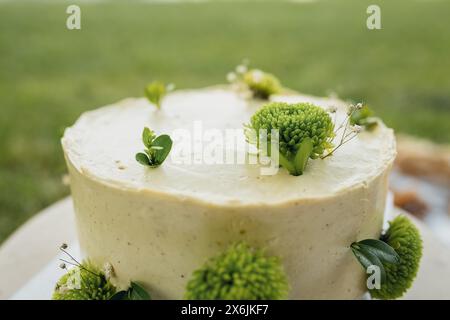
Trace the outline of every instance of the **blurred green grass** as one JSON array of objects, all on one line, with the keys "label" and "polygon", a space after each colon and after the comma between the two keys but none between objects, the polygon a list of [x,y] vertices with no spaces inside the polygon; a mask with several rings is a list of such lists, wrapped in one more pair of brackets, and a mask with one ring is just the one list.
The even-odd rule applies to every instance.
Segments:
[{"label": "blurred green grass", "polygon": [[141,96],[143,86],[154,78],[175,82],[178,88],[199,87],[224,82],[224,75],[245,57],[250,59],[253,65],[277,74],[286,86],[311,94],[324,95],[335,92],[342,98],[368,102],[395,130],[432,139],[439,142],[450,142],[450,20],[448,16],[450,1],[376,1],[382,8],[382,30],[370,31],[365,27],[366,9],[371,0],[343,1],[324,1],[302,4],[274,2],[175,4],[148,4],[130,1],[125,3],[81,2],[82,16],[82,31],[70,31],[65,28],[65,10],[68,3],[0,2],[0,95],[1,99],[0,140],[0,242],[22,223],[40,209],[69,193],[67,187],[62,186],[61,177],[65,170],[59,139],[63,129],[73,123],[81,112],[130,96]]}]

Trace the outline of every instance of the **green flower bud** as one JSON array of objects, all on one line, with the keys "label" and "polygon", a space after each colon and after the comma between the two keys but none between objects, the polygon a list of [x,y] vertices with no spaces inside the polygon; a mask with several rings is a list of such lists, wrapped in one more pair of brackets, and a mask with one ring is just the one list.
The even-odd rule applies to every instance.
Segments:
[{"label": "green flower bud", "polygon": [[266,73],[260,70],[254,69],[245,73],[243,77],[244,82],[252,92],[254,97],[267,100],[271,95],[281,92],[282,87],[278,79],[273,75],[269,73]]},{"label": "green flower bud", "polygon": [[395,299],[401,297],[411,286],[417,274],[422,254],[422,240],[419,231],[407,217],[403,216],[399,216],[390,222],[390,226],[386,233],[380,238],[395,250],[400,258],[399,264],[393,264],[387,263],[384,265],[386,273],[386,282],[382,284],[380,289],[373,289],[369,291],[373,298],[380,299]]},{"label": "green flower bud", "polygon": [[281,299],[286,298],[288,291],[288,286],[285,274],[282,265],[277,257],[267,257],[262,250],[256,250],[243,243],[238,243],[230,247],[223,253],[207,261],[203,267],[194,272],[187,285],[187,290],[185,295],[186,299],[209,300],[231,300],[235,299],[246,300],[258,300]]},{"label": "green flower bud", "polygon": [[71,269],[64,275],[60,278],[56,285],[53,295],[53,300],[108,300],[116,293],[116,289],[105,276],[105,273],[88,261],[84,261],[80,267],[75,267]]},{"label": "green flower bud", "polygon": [[334,125],[330,116],[324,109],[309,103],[305,103],[291,104],[279,102],[274,102],[266,105],[256,112],[251,118],[250,124],[246,126],[247,130],[254,129],[259,141],[259,130],[263,129],[267,130],[268,136],[267,144],[270,145],[270,133],[272,129],[277,129],[279,133],[279,142],[280,164],[288,170],[293,175],[301,175],[305,168],[309,158],[316,158],[322,155],[325,150],[329,149],[333,146],[331,142],[334,135]]}]

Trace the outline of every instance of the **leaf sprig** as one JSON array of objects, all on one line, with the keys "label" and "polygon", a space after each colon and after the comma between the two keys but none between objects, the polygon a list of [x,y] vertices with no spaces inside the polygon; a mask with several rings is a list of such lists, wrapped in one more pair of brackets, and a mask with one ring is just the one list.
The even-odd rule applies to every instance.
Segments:
[{"label": "leaf sprig", "polygon": [[352,243],[350,247],[355,256],[362,266],[366,269],[372,265],[379,267],[380,271],[380,276],[381,284],[384,284],[386,281],[386,272],[383,263],[387,263],[396,264],[400,262],[400,257],[393,248],[386,243],[380,240],[372,239],[366,239],[356,242]]},{"label": "leaf sprig", "polygon": [[174,84],[170,84],[166,85],[166,84],[160,81],[153,81],[145,87],[144,91],[145,95],[149,101],[155,105],[159,110],[161,107],[162,100],[167,93],[174,90]]},{"label": "leaf sprig", "polygon": [[144,154],[143,152],[137,153],[135,157],[137,162],[145,166],[153,167],[157,167],[161,165],[165,160],[170,152],[173,142],[169,135],[165,134],[158,136],[152,130],[147,127],[145,127],[142,134],[142,140],[145,147]]},{"label": "leaf sprig", "polygon": [[378,122],[377,118],[373,117],[374,113],[367,105],[363,105],[360,109],[355,110],[351,115],[350,120],[351,125],[358,125],[368,130],[372,130],[377,126]]},{"label": "leaf sprig", "polygon": [[135,282],[131,282],[130,287],[126,290],[119,291],[113,295],[110,299],[111,300],[151,300],[151,296],[150,295],[139,283]]}]

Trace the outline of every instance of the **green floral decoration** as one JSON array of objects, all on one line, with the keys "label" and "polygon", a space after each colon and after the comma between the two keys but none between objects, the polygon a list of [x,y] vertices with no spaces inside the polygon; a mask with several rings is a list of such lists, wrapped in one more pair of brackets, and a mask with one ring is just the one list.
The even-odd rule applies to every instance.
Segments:
[{"label": "green floral decoration", "polygon": [[243,76],[243,80],[250,90],[255,98],[258,98],[266,100],[272,95],[281,92],[282,88],[280,82],[273,74],[267,73],[257,69],[253,69],[246,72]]},{"label": "green floral decoration", "polygon": [[172,147],[173,142],[169,135],[164,134],[159,136],[156,136],[155,132],[145,126],[142,133],[142,141],[145,147],[144,152],[140,152],[135,155],[135,158],[137,162],[144,166],[155,168],[161,165],[165,160],[169,154]]},{"label": "green floral decoration", "polygon": [[[297,176],[303,174],[309,158],[315,159],[321,156],[325,151],[333,147],[332,140],[335,135],[334,131],[334,124],[328,112],[319,107],[309,103],[303,103],[291,104],[279,102],[273,102],[266,105],[259,110],[251,117],[250,124],[246,125],[246,133],[247,139],[250,143],[259,144],[260,136],[260,129],[267,130],[267,145],[270,145],[271,135],[271,129],[277,129],[279,133],[279,157],[280,165],[288,170],[290,174]],[[250,138],[252,134],[256,134],[256,141]]]},{"label": "green floral decoration", "polygon": [[399,263],[396,264],[386,263],[384,265],[386,272],[386,282],[382,284],[380,289],[369,290],[372,297],[378,299],[395,299],[401,297],[411,286],[417,274],[422,256],[422,240],[419,231],[407,217],[400,215],[390,222],[389,229],[382,235],[381,240],[385,242],[395,250],[399,257]]},{"label": "green floral decoration", "polygon": [[161,106],[163,98],[165,97],[167,93],[174,90],[175,86],[175,85],[171,83],[166,85],[164,82],[158,81],[154,81],[150,83],[144,88],[144,93],[147,99],[157,107],[157,109],[161,109]]},{"label": "green floral decoration", "polygon": [[370,131],[371,130],[372,130],[376,127],[378,123],[378,119],[374,117],[374,113],[371,108],[370,108],[366,105],[364,105],[359,108],[355,108],[354,112],[351,115],[350,119],[350,123],[353,125],[358,125],[365,128]]},{"label": "green floral decoration", "polygon": [[116,288],[107,278],[104,272],[88,261],[84,261],[80,265],[73,268],[60,278],[56,285],[52,298],[55,300],[109,300],[116,292]]},{"label": "green floral decoration", "polygon": [[194,272],[187,285],[187,290],[185,294],[185,299],[206,300],[268,300],[283,299],[287,297],[288,287],[286,276],[281,263],[277,257],[269,257],[265,255],[264,250],[258,249],[253,249],[244,243],[238,243],[231,246],[224,252],[208,260],[203,267]]}]

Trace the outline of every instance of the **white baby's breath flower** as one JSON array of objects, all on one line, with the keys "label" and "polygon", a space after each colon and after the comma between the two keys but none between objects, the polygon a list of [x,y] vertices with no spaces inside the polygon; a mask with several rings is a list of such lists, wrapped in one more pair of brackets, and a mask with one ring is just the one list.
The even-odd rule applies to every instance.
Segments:
[{"label": "white baby's breath flower", "polygon": [[337,111],[337,107],[335,106],[329,106],[327,110],[329,113],[336,113]]},{"label": "white baby's breath flower", "polygon": [[351,115],[356,109],[356,107],[352,104],[350,104],[347,111],[347,115]]},{"label": "white baby's breath flower", "polygon": [[174,83],[170,83],[166,86],[166,90],[169,91],[169,92],[174,90],[175,89],[175,85]]},{"label": "white baby's breath flower", "polygon": [[360,133],[362,131],[362,127],[358,125],[353,125],[352,127],[351,125],[351,130],[356,133]]},{"label": "white baby's breath flower", "polygon": [[236,68],[236,72],[239,74],[242,74],[246,72],[248,71],[246,70],[248,70],[246,65],[242,64],[240,66],[239,64]]},{"label": "white baby's breath flower", "polygon": [[226,77],[227,81],[231,83],[235,81],[237,78],[237,77],[236,73],[232,72],[229,72]]},{"label": "white baby's breath flower", "polygon": [[71,289],[66,285],[58,285],[56,289],[59,293],[63,294],[69,291]]},{"label": "white baby's breath flower", "polygon": [[264,78],[264,72],[263,72],[260,70],[254,70],[253,72],[252,70],[251,76],[253,80],[253,81],[257,83],[262,81]]},{"label": "white baby's breath flower", "polygon": [[107,262],[108,263],[105,263],[103,268],[106,279],[109,279],[115,276],[114,268],[113,267],[111,263]]}]

